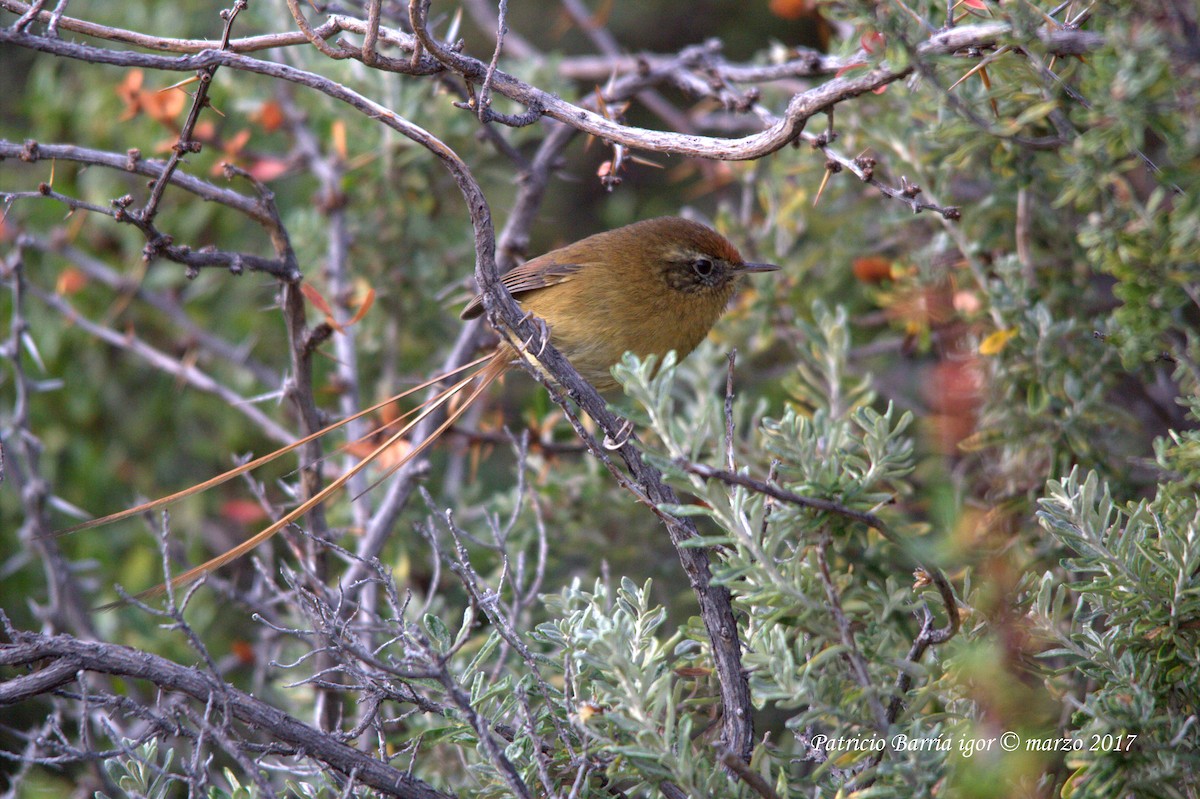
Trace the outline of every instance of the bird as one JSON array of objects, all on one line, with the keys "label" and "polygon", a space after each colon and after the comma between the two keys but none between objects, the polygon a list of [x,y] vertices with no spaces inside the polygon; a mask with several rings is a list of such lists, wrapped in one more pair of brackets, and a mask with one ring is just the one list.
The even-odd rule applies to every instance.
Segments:
[{"label": "bird", "polygon": [[[551,342],[587,381],[603,392],[619,387],[610,370],[628,352],[661,358],[673,350],[681,360],[694,350],[723,313],[744,276],[779,270],[775,264],[746,262],[731,241],[704,224],[672,216],[644,220],[591,236],[536,257],[504,274],[500,280],[525,312],[544,321]],[[220,484],[252,470],[404,397],[454,378],[452,383],[396,421],[408,421],[338,478],[246,541],[172,578],[168,584],[177,589],[250,552],[327,499],[412,430],[415,425],[457,397],[462,397],[434,431],[388,469],[382,480],[430,447],[496,380],[527,355],[518,347],[503,340],[489,354],[362,410],[293,443],[181,491],[58,531],[64,534],[101,526],[158,508]],[[467,321],[484,313],[483,295],[476,295],[460,314]],[[136,599],[148,599],[166,592],[168,582],[136,595]]]}]

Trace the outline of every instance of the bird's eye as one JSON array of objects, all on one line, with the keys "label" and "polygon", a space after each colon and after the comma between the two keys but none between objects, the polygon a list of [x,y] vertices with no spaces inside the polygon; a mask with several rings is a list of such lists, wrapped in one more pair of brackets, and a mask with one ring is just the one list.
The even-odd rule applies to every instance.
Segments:
[{"label": "bird's eye", "polygon": [[700,257],[695,259],[691,262],[691,266],[697,275],[703,278],[711,276],[715,268],[712,260],[705,257]]}]

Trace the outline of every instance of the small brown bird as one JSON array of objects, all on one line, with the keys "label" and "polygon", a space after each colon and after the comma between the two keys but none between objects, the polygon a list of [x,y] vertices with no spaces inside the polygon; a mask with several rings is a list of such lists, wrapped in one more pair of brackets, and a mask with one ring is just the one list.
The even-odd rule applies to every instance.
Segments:
[{"label": "small brown bird", "polygon": [[[643,221],[592,236],[540,256],[505,274],[501,281],[522,307],[547,323],[551,343],[567,357],[584,378],[603,391],[618,387],[610,371],[626,352],[661,358],[672,349],[682,359],[700,343],[726,308],[742,275],[777,270],[778,266],[745,262],[735,247],[721,235],[701,224],[673,216]],[[248,552],[322,502],[404,436],[425,417],[461,393],[466,397],[437,429],[387,472],[394,472],[426,449],[501,375],[523,355],[504,342],[490,354],[448,374],[441,375],[274,452],[177,493],[64,530],[68,533],[127,518],[204,490],[264,464],[386,404],[479,367],[403,417],[414,417],[343,475],[255,536],[222,554],[171,579],[174,586],[184,585]],[[483,313],[482,296],[476,296],[461,314],[466,320]],[[163,593],[165,584],[138,595],[143,598]]]}]

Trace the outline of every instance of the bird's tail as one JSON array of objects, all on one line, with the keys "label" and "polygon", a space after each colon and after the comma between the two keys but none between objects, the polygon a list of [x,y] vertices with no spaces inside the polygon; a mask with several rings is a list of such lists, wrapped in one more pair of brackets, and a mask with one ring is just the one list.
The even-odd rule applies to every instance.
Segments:
[{"label": "bird's tail", "polygon": [[[438,439],[510,365],[501,352],[495,352],[391,397],[282,448],[176,493],[112,514],[57,531],[50,535],[61,535],[100,526],[152,510],[218,485],[267,463],[344,425],[414,393],[435,385],[450,377],[469,373],[433,397],[387,425],[383,429],[407,420],[403,426],[391,433],[356,464],[321,490],[254,536],[204,563],[173,577],[169,584],[176,588],[183,586],[251,551],[327,499],[410,432],[416,425],[457,396],[464,395],[464,399],[430,435],[388,468],[387,477],[418,456]],[[163,594],[167,587],[165,583],[135,595],[136,599],[149,599]],[[124,603],[117,602],[101,607],[108,609]]]}]

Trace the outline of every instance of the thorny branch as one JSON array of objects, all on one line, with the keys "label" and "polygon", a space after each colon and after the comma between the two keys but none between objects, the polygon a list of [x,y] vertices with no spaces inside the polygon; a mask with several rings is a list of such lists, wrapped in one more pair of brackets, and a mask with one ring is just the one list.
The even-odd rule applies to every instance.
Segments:
[{"label": "thorny branch", "polygon": [[[151,187],[150,196],[141,212],[134,215],[140,224],[152,225],[170,178],[187,154],[199,152],[202,144],[192,138],[201,113],[209,104],[209,89],[217,68],[215,64],[199,70],[196,77],[199,87],[194,95],[193,102],[176,142],[172,147],[171,155],[160,176]],[[233,24],[237,16],[248,6],[248,0],[235,0],[231,8],[222,10],[221,15],[225,23],[218,49],[228,49]]]},{"label": "thorny branch", "polygon": [[237,720],[277,744],[288,747],[293,754],[312,758],[345,775],[355,774],[358,780],[388,795],[410,799],[448,799],[448,795],[409,774],[344,743],[250,695],[233,688],[207,672],[182,666],[161,657],[125,647],[92,641],[81,641],[67,636],[11,631],[12,641],[0,643],[0,667],[34,667],[30,673],[0,682],[0,706],[12,705],[70,685],[81,671],[147,681],[168,693],[177,693],[207,705],[211,700],[225,717],[223,725]]},{"label": "thorny branch", "polygon": [[0,484],[6,480],[19,494],[25,518],[16,533],[19,540],[39,554],[47,578],[49,605],[40,612],[58,627],[89,636],[95,634],[79,580],[56,542],[41,537],[52,529],[49,510],[55,501],[50,484],[41,471],[42,443],[31,426],[30,410],[40,386],[26,371],[26,360],[39,361],[37,348],[29,334],[26,297],[30,288],[25,275],[24,249],[19,243],[0,264],[0,274],[11,286],[11,318],[7,336],[0,344],[0,353],[11,366],[15,395],[11,416],[6,427],[0,427]]},{"label": "thorny branch", "polygon": [[[243,214],[263,227],[273,242],[286,241],[281,221],[266,198],[252,199],[229,189],[224,189],[192,176],[168,170],[164,162],[143,159],[139,150],[133,149],[124,154],[100,151],[73,145],[46,144],[31,140],[19,144],[0,140],[0,159],[14,158],[26,163],[61,160],[106,167],[155,178],[155,185],[175,185],[207,201],[219,203]],[[284,245],[281,258],[271,259],[248,253],[222,251],[211,248],[196,249],[174,243],[173,237],[160,231],[138,213],[129,211],[134,199],[129,195],[112,200],[109,207],[96,206],[56,192],[50,184],[42,183],[36,192],[1,192],[0,201],[7,205],[19,199],[47,198],[60,202],[73,211],[83,210],[108,216],[117,222],[135,226],[147,238],[146,259],[160,257],[185,265],[193,276],[202,268],[224,268],[236,275],[246,270],[263,272],[288,281],[300,280],[300,272],[293,253]]]},{"label": "thorny branch", "polygon": [[[835,78],[792,97],[783,115],[762,132],[735,140],[649,130],[615,123],[604,115],[570,103],[526,83],[498,69],[491,73],[491,90],[530,109],[539,109],[543,114],[603,140],[637,149],[721,160],[752,160],[767,155],[791,143],[800,133],[808,119],[842,102],[909,76],[916,64],[892,70],[881,64],[864,76]],[[423,23],[430,3],[410,3],[410,20],[414,21],[416,40],[397,31],[381,40],[394,42],[405,52],[417,55],[423,75],[430,54],[435,62],[473,83],[482,83],[489,74],[488,64],[460,53],[431,36]],[[215,64],[260,71],[253,59],[239,59],[236,43],[229,44],[231,52],[203,49],[210,41],[175,44],[177,51],[201,51],[197,57],[154,60],[153,55],[129,54],[140,58],[106,62],[170,70],[206,69]],[[989,23],[970,26],[960,26],[933,34],[916,49],[922,57],[990,46],[1011,32],[1005,23]],[[1079,52],[1099,47],[1100,38],[1085,31],[1045,31],[1044,42],[1053,52]],[[52,53],[95,60],[97,55],[76,55],[79,51],[49,38],[3,29],[0,40]],[[769,75],[812,75],[814,59],[811,55],[796,60],[788,69],[752,73],[758,81]],[[128,32],[92,25],[87,32],[100,37],[129,42]],[[360,48],[344,48],[330,51],[335,58],[361,58]],[[29,7],[17,0],[0,0],[0,6],[21,14]],[[340,17],[329,23],[328,35],[336,33],[347,20]],[[244,50],[280,46],[280,42],[247,44]],[[325,40],[315,29],[308,28],[306,41]],[[368,29],[366,22],[356,21],[355,30],[365,33]],[[859,54],[852,63],[862,63],[866,54]],[[161,41],[154,49],[167,49]],[[66,19],[59,24],[70,28]]]}]

